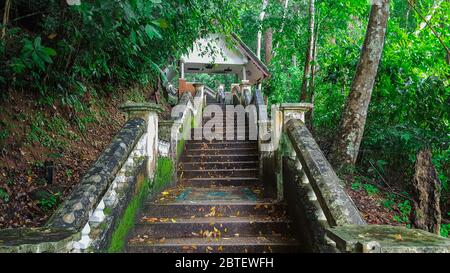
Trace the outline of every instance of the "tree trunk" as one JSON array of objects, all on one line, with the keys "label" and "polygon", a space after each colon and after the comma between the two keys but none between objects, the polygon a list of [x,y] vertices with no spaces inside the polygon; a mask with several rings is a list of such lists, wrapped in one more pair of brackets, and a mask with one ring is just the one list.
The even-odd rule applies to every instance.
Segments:
[{"label": "tree trunk", "polygon": [[272,58],[273,42],[273,30],[274,29],[270,28],[266,30],[265,35],[265,44],[264,42],[265,48],[265,61],[267,65],[269,65]]},{"label": "tree trunk", "polygon": [[6,0],[5,2],[3,18],[2,24],[3,24],[1,32],[1,37],[2,39],[5,37],[6,33],[6,29],[9,22],[9,18],[11,6],[11,1],[13,0]]},{"label": "tree trunk", "polygon": [[314,37],[315,14],[315,10],[314,3],[315,5],[315,0],[309,0],[309,40],[308,47],[306,51],[305,64],[304,68],[304,72],[301,90],[300,101],[304,101],[307,99],[307,95],[309,86],[309,79],[311,71],[311,61],[313,57]]},{"label": "tree trunk", "polygon": [[[283,6],[283,11],[282,24],[280,30],[279,28],[279,33],[282,33],[284,31],[285,23],[286,18],[289,4],[289,0],[285,0]],[[279,43],[278,41],[275,47],[275,51],[273,52],[273,56],[276,56],[278,47],[279,47]],[[281,3],[281,0],[280,1]]]},{"label": "tree trunk", "polygon": [[335,141],[331,149],[330,159],[335,168],[339,170],[345,165],[355,165],[364,131],[369,104],[384,46],[387,25],[390,9],[390,0],[381,0],[372,5],[369,21],[363,46],[360,58],[351,87]]},{"label": "tree trunk", "polygon": [[437,176],[437,173],[431,159],[432,155],[430,151],[425,149],[418,152],[415,168],[415,173],[413,183],[414,189],[413,194],[414,200],[415,214],[413,217],[413,226],[416,228],[422,229],[429,232],[440,234],[440,226],[442,218],[440,207],[440,198],[441,184]]},{"label": "tree trunk", "polygon": [[294,53],[294,55],[292,55],[292,65],[293,67],[297,67],[297,57]]},{"label": "tree trunk", "polygon": [[[261,54],[262,36],[262,31],[261,29],[258,31],[257,40],[257,46],[256,53],[258,58],[260,59],[261,58]],[[268,0],[263,0],[262,9],[262,10],[259,17],[260,23],[262,25],[265,15],[265,11],[267,7],[268,3]],[[260,28],[263,27],[261,26],[260,26]]]},{"label": "tree trunk", "polygon": [[407,5],[406,7],[405,22],[405,28],[408,29],[409,25],[409,21],[411,9],[410,5]]},{"label": "tree trunk", "polygon": [[[313,47],[312,61],[311,70],[311,74],[309,86],[309,101],[313,104],[314,104],[315,94],[315,76],[317,68],[317,46],[319,30],[320,26],[320,22],[319,22],[316,29]],[[314,107],[313,109],[306,113],[306,125],[312,133],[314,129],[313,125],[314,111]]]}]

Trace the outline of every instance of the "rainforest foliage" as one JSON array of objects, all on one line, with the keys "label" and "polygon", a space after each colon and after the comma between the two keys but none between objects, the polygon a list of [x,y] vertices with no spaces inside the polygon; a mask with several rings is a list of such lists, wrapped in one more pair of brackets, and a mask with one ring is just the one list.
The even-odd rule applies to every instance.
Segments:
[{"label": "rainforest foliage", "polygon": [[[141,82],[145,83],[156,80],[160,70],[189,49],[197,38],[210,32],[230,32],[232,23],[232,14],[237,12],[239,5],[232,1],[210,1],[206,6],[204,1],[190,0],[181,1],[141,0],[106,1],[95,0],[85,1],[79,6],[68,6],[64,0],[39,1],[34,5],[20,4],[27,1],[17,1],[13,11],[18,15],[7,29],[5,38],[0,41],[1,58],[0,62],[0,82],[4,90],[13,89],[23,89],[40,92],[42,101],[51,104],[57,98],[68,104],[74,104],[77,98],[84,95],[88,83],[100,84],[106,88],[117,85],[128,85],[133,82]],[[38,13],[30,17],[19,18],[28,14]]]},{"label": "rainforest foliage", "polygon": [[[450,2],[429,0],[413,1],[392,1],[385,45],[368,112],[365,131],[356,166],[356,187],[363,185],[368,189],[374,188],[367,181],[389,188],[394,187],[406,197],[410,191],[417,151],[428,146],[433,151],[433,161],[437,169],[443,189],[441,205],[444,218],[449,218],[450,208],[449,198],[450,176],[450,65]],[[371,7],[366,0],[337,1],[317,0],[315,4],[315,23],[316,57],[313,62],[316,72],[310,92],[314,92],[313,132],[327,154],[336,135],[342,113],[355,73],[363,43]],[[308,44],[308,5],[310,1],[269,1],[262,27],[263,33],[271,28],[273,33],[273,56],[269,64],[272,76],[265,90],[270,103],[298,102],[301,89],[305,55]],[[241,29],[240,34],[247,43],[256,48],[254,36],[261,24],[258,17],[263,1],[253,2],[253,8],[241,15],[247,26]],[[400,197],[406,217],[397,222],[408,222],[410,202]]]},{"label": "rainforest foliage", "polygon": [[[136,83],[155,84],[162,78],[161,70],[177,61],[180,56],[188,51],[196,39],[209,33],[236,33],[256,52],[258,30],[264,34],[270,31],[272,40],[264,39],[263,43],[270,43],[269,51],[263,49],[261,59],[266,61],[272,77],[262,87],[270,103],[299,102],[303,79],[305,58],[310,38],[309,27],[309,0],[219,0],[215,1],[193,0],[86,0],[79,6],[68,6],[64,0],[38,1],[30,6],[27,1],[13,1],[4,36],[0,41],[0,82],[3,100],[17,90],[38,94],[40,104],[50,106],[57,103],[78,111],[83,111],[82,97],[110,93],[118,86],[128,86]],[[441,204],[444,218],[450,218],[450,86],[450,2],[439,0],[402,0],[391,2],[385,45],[369,107],[363,139],[354,173],[352,188],[364,189],[371,194],[386,188],[392,189],[384,203],[387,208],[395,205],[399,211],[398,222],[407,224],[411,206],[408,199],[416,156],[420,149],[427,147],[431,149],[443,190]],[[371,6],[368,0],[315,0],[315,20],[314,32],[315,50],[312,63],[315,73],[305,79],[310,82],[308,100],[314,102],[315,107],[311,125],[312,131],[326,154],[330,152],[355,73],[364,39]],[[222,80],[217,76],[210,77],[202,75],[201,80],[212,84]],[[0,138],[7,136],[7,129],[1,128]],[[260,15],[266,2],[264,20]],[[441,232],[449,232],[446,224]]]}]

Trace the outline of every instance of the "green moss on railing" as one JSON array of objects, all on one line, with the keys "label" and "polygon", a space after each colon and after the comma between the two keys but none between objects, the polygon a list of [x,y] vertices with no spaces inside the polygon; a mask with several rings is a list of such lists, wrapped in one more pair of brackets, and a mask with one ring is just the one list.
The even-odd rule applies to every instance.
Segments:
[{"label": "green moss on railing", "polygon": [[178,142],[177,147],[177,160],[179,159],[184,150],[185,146],[185,139],[182,139]]},{"label": "green moss on railing", "polygon": [[121,219],[118,223],[113,233],[111,241],[107,251],[110,253],[117,253],[122,252],[125,248],[128,234],[132,231],[135,225],[136,219],[142,205],[149,195],[153,193],[153,194],[163,190],[171,182],[174,169],[172,160],[168,158],[158,158],[155,176],[152,184],[150,184],[148,179],[146,179],[137,190],[137,195],[133,197],[131,201],[125,210]]},{"label": "green moss on railing", "polygon": [[123,251],[125,247],[127,236],[132,229],[134,228],[136,217],[143,202],[146,198],[150,190],[150,184],[148,179],[145,179],[144,183],[142,183],[141,187],[138,191],[138,193],[131,201],[127,207],[121,219],[116,226],[115,230],[114,230],[110,244],[108,248],[108,253],[118,253]]},{"label": "green moss on railing", "polygon": [[155,175],[155,179],[153,185],[153,191],[157,191],[161,190],[171,182],[173,176],[174,166],[173,161],[168,158],[162,157],[158,159],[157,166],[157,170]]}]

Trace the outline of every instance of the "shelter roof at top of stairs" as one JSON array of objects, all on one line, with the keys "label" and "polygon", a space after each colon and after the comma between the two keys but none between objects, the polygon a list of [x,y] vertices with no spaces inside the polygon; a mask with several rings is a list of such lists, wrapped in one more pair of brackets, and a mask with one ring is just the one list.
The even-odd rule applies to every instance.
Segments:
[{"label": "shelter roof at top of stairs", "polygon": [[198,39],[194,44],[194,48],[180,59],[184,64],[186,73],[226,74],[237,74],[240,80],[243,80],[243,68],[245,65],[246,71],[246,78],[251,84],[255,84],[269,76],[269,72],[267,68],[255,54],[250,49],[245,43],[234,34],[227,36],[219,34],[211,34],[206,37]]}]

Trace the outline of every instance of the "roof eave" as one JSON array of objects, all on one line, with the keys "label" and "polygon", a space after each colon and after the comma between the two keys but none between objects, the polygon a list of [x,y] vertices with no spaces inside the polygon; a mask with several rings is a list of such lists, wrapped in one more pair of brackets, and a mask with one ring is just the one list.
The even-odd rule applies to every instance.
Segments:
[{"label": "roof eave", "polygon": [[251,59],[263,74],[265,78],[269,77],[270,75],[270,73],[267,67],[256,55],[238,36],[234,33],[231,33],[231,37],[235,40],[246,54],[249,59]]}]

